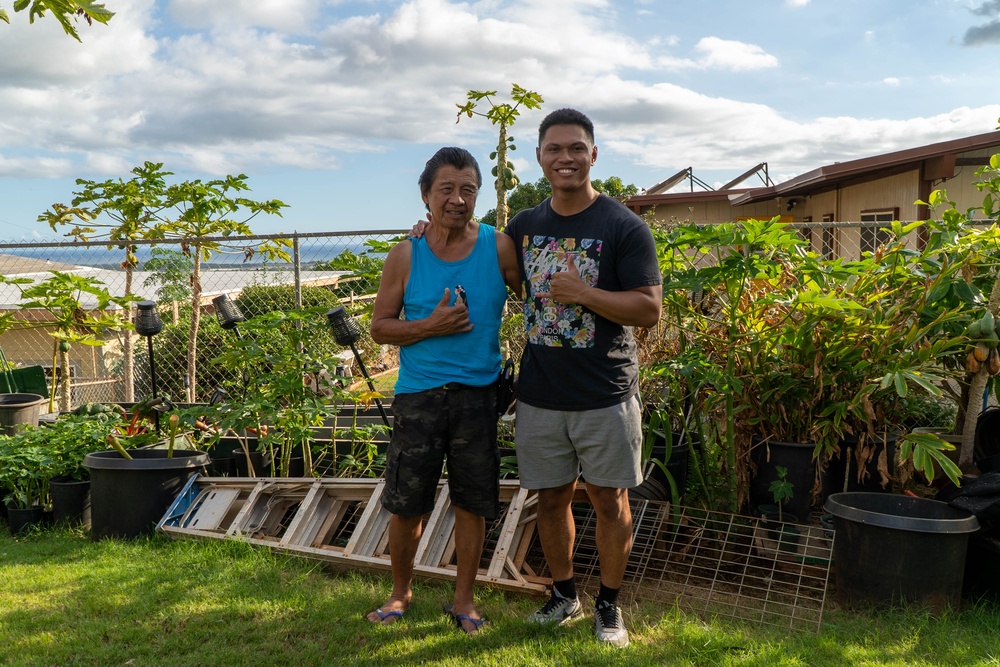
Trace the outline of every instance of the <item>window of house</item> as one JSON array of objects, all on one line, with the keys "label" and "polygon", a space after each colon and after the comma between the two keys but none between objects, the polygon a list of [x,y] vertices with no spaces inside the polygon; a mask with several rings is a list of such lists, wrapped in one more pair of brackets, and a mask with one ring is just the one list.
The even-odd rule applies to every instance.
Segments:
[{"label": "window of house", "polygon": [[891,240],[891,234],[882,228],[887,227],[894,220],[898,219],[898,213],[894,208],[893,210],[861,212],[861,223],[868,223],[861,227],[860,252],[873,252],[878,248]]}]

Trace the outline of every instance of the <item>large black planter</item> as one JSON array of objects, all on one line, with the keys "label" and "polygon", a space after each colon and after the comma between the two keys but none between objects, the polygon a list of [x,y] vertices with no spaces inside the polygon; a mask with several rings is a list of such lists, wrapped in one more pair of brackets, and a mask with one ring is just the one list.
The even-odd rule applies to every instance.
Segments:
[{"label": "large black planter", "polygon": [[756,441],[750,452],[757,471],[750,479],[749,500],[752,509],[757,513],[761,505],[775,505],[774,496],[770,489],[771,483],[780,479],[776,467],[781,466],[787,470],[785,480],[792,485],[792,497],[783,502],[782,511],[793,515],[803,521],[808,523],[813,503],[812,497],[817,475],[817,466],[813,458],[814,444]]},{"label": "large black planter", "polygon": [[174,450],[172,458],[167,458],[167,451],[158,449],[138,449],[128,451],[133,459],[129,461],[113,450],[87,454],[83,464],[91,471],[91,537],[95,540],[110,537],[131,538],[150,534],[191,475],[203,471],[211,463],[208,454],[192,450]]},{"label": "large black planter", "polygon": [[76,525],[85,523],[85,515],[89,506],[90,480],[75,480],[67,478],[54,478],[49,481],[50,494],[52,501],[53,522],[57,525]]},{"label": "large black planter", "polygon": [[876,607],[915,602],[937,612],[959,607],[961,597],[969,536],[979,529],[978,519],[970,513],[936,500],[876,492],[835,493],[826,500],[825,509],[832,514],[835,533],[833,554],[837,602],[845,607]]}]

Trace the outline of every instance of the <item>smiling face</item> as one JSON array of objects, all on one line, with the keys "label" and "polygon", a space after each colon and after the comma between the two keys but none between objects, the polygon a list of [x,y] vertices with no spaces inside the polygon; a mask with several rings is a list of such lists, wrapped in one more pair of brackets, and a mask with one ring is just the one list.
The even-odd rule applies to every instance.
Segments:
[{"label": "smiling face", "polygon": [[422,198],[432,216],[432,224],[438,224],[449,229],[461,228],[469,223],[472,218],[478,193],[478,176],[472,167],[459,169],[451,165],[442,165],[438,170],[428,191]]},{"label": "smiling face", "polygon": [[545,132],[536,151],[536,156],[545,176],[551,184],[553,191],[575,191],[588,186],[590,169],[597,157],[597,149],[587,135],[586,131],[579,125],[567,124],[551,125]]}]

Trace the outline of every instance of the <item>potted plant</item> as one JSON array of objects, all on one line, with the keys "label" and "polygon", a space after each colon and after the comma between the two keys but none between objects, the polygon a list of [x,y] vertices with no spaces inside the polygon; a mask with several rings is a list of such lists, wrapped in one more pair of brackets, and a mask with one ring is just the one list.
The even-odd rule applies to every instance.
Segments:
[{"label": "potted plant", "polygon": [[[206,442],[216,442],[225,435],[236,436],[242,451],[249,459],[254,442],[277,476],[288,476],[293,470],[293,459],[301,457],[301,468],[293,471],[306,478],[315,475],[317,458],[335,458],[337,454],[325,450],[333,445],[332,439],[318,440],[315,432],[338,413],[336,405],[350,395],[335,382],[337,363],[326,327],[325,306],[300,310],[274,311],[254,317],[242,324],[243,332],[216,361],[231,368],[247,368],[249,375],[245,387],[234,388],[223,401],[204,410],[204,417],[215,429]],[[307,373],[316,378],[325,378],[319,391],[304,379]]]},{"label": "potted plant", "polygon": [[[956,337],[941,334],[946,323],[960,317],[954,309],[931,309],[929,297],[937,281],[951,278],[917,271],[930,261],[904,242],[920,225],[893,226],[894,243],[855,262],[825,259],[810,252],[790,227],[776,219],[708,226],[680,225],[660,236],[666,298],[687,347],[696,349],[704,362],[698,370],[706,381],[699,398],[702,410],[719,418],[706,420],[718,444],[729,505],[735,511],[749,494],[753,505],[767,502],[769,484],[776,479],[775,464],[785,467],[797,501],[803,505],[792,513],[808,516],[820,477],[820,466],[834,454],[845,434],[872,437],[891,426],[886,420],[892,405],[915,387],[940,394],[937,384],[948,378],[938,362],[962,344]],[[944,444],[912,439],[899,450],[923,470],[944,459]]]},{"label": "potted plant", "polygon": [[129,538],[150,534],[189,478],[197,472],[205,472],[210,462],[209,455],[196,449],[188,434],[183,429],[178,414],[169,415],[165,432],[159,433],[149,429],[149,412],[165,405],[162,400],[152,399],[127,422],[122,422],[117,430],[106,437],[107,449],[86,454],[83,465],[91,472],[91,537],[96,540],[112,537]]},{"label": "potted plant", "polygon": [[43,505],[48,495],[48,481],[52,474],[55,462],[50,452],[37,444],[27,445],[17,436],[39,427],[28,427],[15,436],[0,436],[0,488],[7,490],[3,500],[7,508],[8,520],[12,534],[20,533],[30,525],[39,524],[43,521]]},{"label": "potted plant", "polygon": [[122,412],[118,406],[99,404],[86,404],[71,413],[45,423],[41,428],[30,434],[51,452],[54,462],[49,481],[49,491],[54,524],[75,524],[84,522],[90,488],[89,470],[82,464],[87,454],[105,450],[107,437],[121,424]]}]

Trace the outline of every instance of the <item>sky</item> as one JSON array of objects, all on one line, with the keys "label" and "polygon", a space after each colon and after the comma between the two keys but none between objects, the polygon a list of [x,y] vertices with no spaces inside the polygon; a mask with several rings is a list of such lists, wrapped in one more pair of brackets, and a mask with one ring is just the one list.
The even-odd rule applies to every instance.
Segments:
[{"label": "sky", "polygon": [[103,0],[115,14],[108,25],[79,25],[82,44],[65,35],[51,16],[29,24],[26,12],[13,13],[11,0],[0,0],[12,23],[0,27],[0,242],[60,238],[36,218],[56,202],[69,204],[79,180],[127,179],[133,166],[159,161],[181,181],[247,174],[251,198],[283,200],[283,217],[256,217],[250,224],[256,233],[407,229],[425,213],[416,182],[426,160],[442,145],[467,147],[480,161],[486,181],[477,203],[478,216],[495,206],[489,158],[498,130],[482,117],[455,119],[468,90],[498,90],[497,101],[506,102],[513,82],[544,98],[542,109],[524,111],[511,129],[517,149],[511,156],[523,183],[542,177],[534,155],[538,125],[546,112],[572,106],[592,117],[599,154],[592,178],[614,176],[645,189],[690,166],[698,178],[716,187],[763,161],[776,183],[827,164],[993,131],[1000,116],[1000,0],[718,0],[694,3],[665,0],[405,0]]}]

